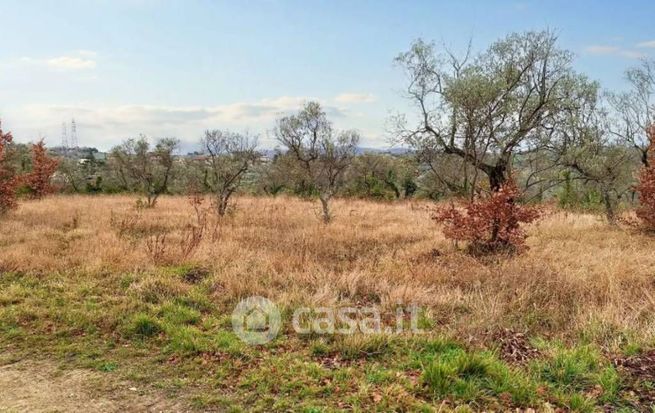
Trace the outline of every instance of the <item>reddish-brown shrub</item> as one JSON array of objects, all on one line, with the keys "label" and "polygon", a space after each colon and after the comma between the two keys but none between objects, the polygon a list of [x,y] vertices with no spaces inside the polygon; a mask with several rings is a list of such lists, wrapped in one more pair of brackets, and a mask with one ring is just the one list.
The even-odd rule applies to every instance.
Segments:
[{"label": "reddish-brown shrub", "polygon": [[642,168],[639,174],[638,181],[636,188],[639,195],[640,203],[640,207],[636,210],[636,214],[639,220],[642,228],[648,231],[655,231],[655,124],[649,130],[650,145],[648,151],[649,165]]},{"label": "reddish-brown shrub", "polygon": [[16,189],[18,185],[18,181],[15,173],[15,169],[11,166],[8,157],[8,147],[11,143],[13,138],[10,132],[3,133],[0,122],[0,216],[9,210],[16,207]]},{"label": "reddish-brown shrub", "polygon": [[58,160],[48,156],[43,139],[36,144],[32,145],[32,171],[25,177],[23,181],[30,190],[33,198],[41,198],[48,194],[53,192],[54,188],[51,184],[51,179],[57,169],[59,162]]},{"label": "reddish-brown shrub", "polygon": [[457,241],[466,241],[470,252],[477,253],[510,252],[517,252],[525,248],[525,231],[521,228],[521,224],[533,222],[541,216],[541,210],[535,207],[524,206],[517,202],[519,195],[518,189],[513,181],[508,181],[498,190],[485,197],[468,202],[463,209],[457,207],[453,204],[436,210],[433,219],[444,224],[443,232],[447,238]]}]

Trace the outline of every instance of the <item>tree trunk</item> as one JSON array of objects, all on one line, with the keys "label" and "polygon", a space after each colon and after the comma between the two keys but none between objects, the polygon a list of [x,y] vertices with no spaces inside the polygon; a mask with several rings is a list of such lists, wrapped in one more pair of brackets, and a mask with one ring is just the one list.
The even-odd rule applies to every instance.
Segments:
[{"label": "tree trunk", "polygon": [[611,200],[611,196],[609,190],[605,189],[602,189],[602,193],[603,201],[605,208],[605,214],[608,221],[610,225],[616,225],[616,219],[615,214],[614,207]]},{"label": "tree trunk", "polygon": [[222,217],[226,214],[228,205],[228,200],[229,198],[221,194],[217,198],[217,203],[216,207],[218,215]]},{"label": "tree trunk", "polygon": [[503,185],[507,180],[507,167],[504,162],[500,162],[492,168],[488,173],[490,188],[493,192],[497,192]]},{"label": "tree trunk", "polygon": [[81,191],[77,188],[79,187],[75,184],[75,180],[74,178],[71,173],[71,175],[67,177],[67,178],[71,185],[75,193],[80,193]]},{"label": "tree trunk", "polygon": [[386,185],[392,189],[397,200],[401,198],[401,194],[400,190],[396,184],[392,181],[389,180],[385,180]]},{"label": "tree trunk", "polygon": [[146,200],[147,208],[154,208],[156,205],[158,194],[148,193],[147,192]]},{"label": "tree trunk", "polygon": [[329,203],[330,197],[322,195],[319,197],[321,202],[322,208],[322,215],[323,221],[326,225],[327,224],[331,221],[331,216],[329,208]]}]

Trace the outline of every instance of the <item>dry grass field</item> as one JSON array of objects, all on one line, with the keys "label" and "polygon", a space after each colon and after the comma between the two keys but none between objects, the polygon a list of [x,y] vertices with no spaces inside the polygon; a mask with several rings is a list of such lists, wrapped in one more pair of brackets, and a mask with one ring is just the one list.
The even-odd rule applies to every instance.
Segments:
[{"label": "dry grass field", "polygon": [[[595,216],[555,211],[529,228],[528,251],[516,257],[473,258],[446,241],[430,217],[430,203],[379,203],[351,200],[334,201],[335,221],[327,226],[319,222],[316,203],[293,198],[238,198],[236,210],[220,221],[209,221],[205,235],[194,250],[186,253],[190,226],[198,221],[186,197],[163,197],[156,209],[136,210],[134,196],[59,196],[25,203],[0,221],[0,346],[3,363],[24,359],[51,360],[66,368],[91,368],[107,375],[107,382],[125,380],[154,388],[196,410],[257,410],[266,411],[403,410],[446,411],[450,409],[501,410],[524,408],[593,411],[600,409],[648,409],[655,383],[637,367],[655,345],[655,239],[607,224]],[[290,327],[290,313],[299,306],[377,306],[386,313],[406,304],[419,305],[421,333],[340,336],[298,335]],[[243,344],[232,332],[230,314],[240,299],[254,295],[268,297],[282,309],[284,328],[278,338],[262,347]]]}]

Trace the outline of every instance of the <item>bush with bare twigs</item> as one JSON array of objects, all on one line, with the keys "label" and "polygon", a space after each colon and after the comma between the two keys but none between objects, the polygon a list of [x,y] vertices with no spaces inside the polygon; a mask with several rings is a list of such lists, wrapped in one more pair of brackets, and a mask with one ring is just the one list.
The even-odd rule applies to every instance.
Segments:
[{"label": "bush with bare twigs", "polygon": [[195,222],[186,224],[180,231],[174,231],[170,228],[151,224],[144,220],[143,211],[139,209],[132,213],[122,216],[112,212],[110,219],[110,227],[119,239],[127,241],[132,245],[141,245],[154,264],[175,264],[187,260],[193,256],[203,240],[207,239],[215,243],[220,237],[220,219],[213,214],[213,205],[205,206],[205,196],[195,191],[188,196],[188,201],[194,210],[194,216]]},{"label": "bush with bare twigs", "polygon": [[119,239],[131,238],[140,231],[138,228],[141,218],[140,210],[138,208],[136,214],[129,214],[124,216],[120,216],[116,214],[112,211],[110,215],[110,226],[111,228]]},{"label": "bush with bare twigs", "polygon": [[474,200],[466,204],[463,211],[452,204],[446,207],[438,208],[432,217],[435,221],[443,223],[444,227],[443,232],[446,237],[455,241],[466,241],[470,252],[479,254],[498,252],[518,252],[524,249],[526,234],[520,224],[533,222],[542,214],[538,208],[518,204],[519,191],[513,181],[509,181],[498,190],[485,197]]}]

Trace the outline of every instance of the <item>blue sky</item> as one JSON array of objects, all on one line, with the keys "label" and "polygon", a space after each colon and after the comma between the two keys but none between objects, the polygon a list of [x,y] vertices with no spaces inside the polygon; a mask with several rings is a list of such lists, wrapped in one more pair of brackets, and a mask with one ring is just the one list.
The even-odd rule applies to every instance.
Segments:
[{"label": "blue sky", "polygon": [[655,58],[655,2],[643,0],[627,1],[398,1],[376,0],[326,1],[94,0],[0,0],[0,115],[5,130],[12,130],[17,141],[28,142],[44,136],[49,146],[59,144],[63,122],[76,118],[80,143],[107,149],[124,138],[142,133],[152,136],[176,136],[192,146],[207,128],[228,128],[260,134],[260,146],[271,148],[276,144],[270,132],[278,115],[298,109],[306,100],[317,99],[326,107],[337,127],[359,129],[365,146],[387,147],[386,123],[391,113],[408,110],[407,102],[401,97],[405,76],[392,60],[418,37],[446,44],[456,51],[464,49],[470,38],[476,51],[512,31],[551,29],[559,33],[560,45],[576,53],[575,67],[611,89],[623,88],[623,71],[643,58]]}]

